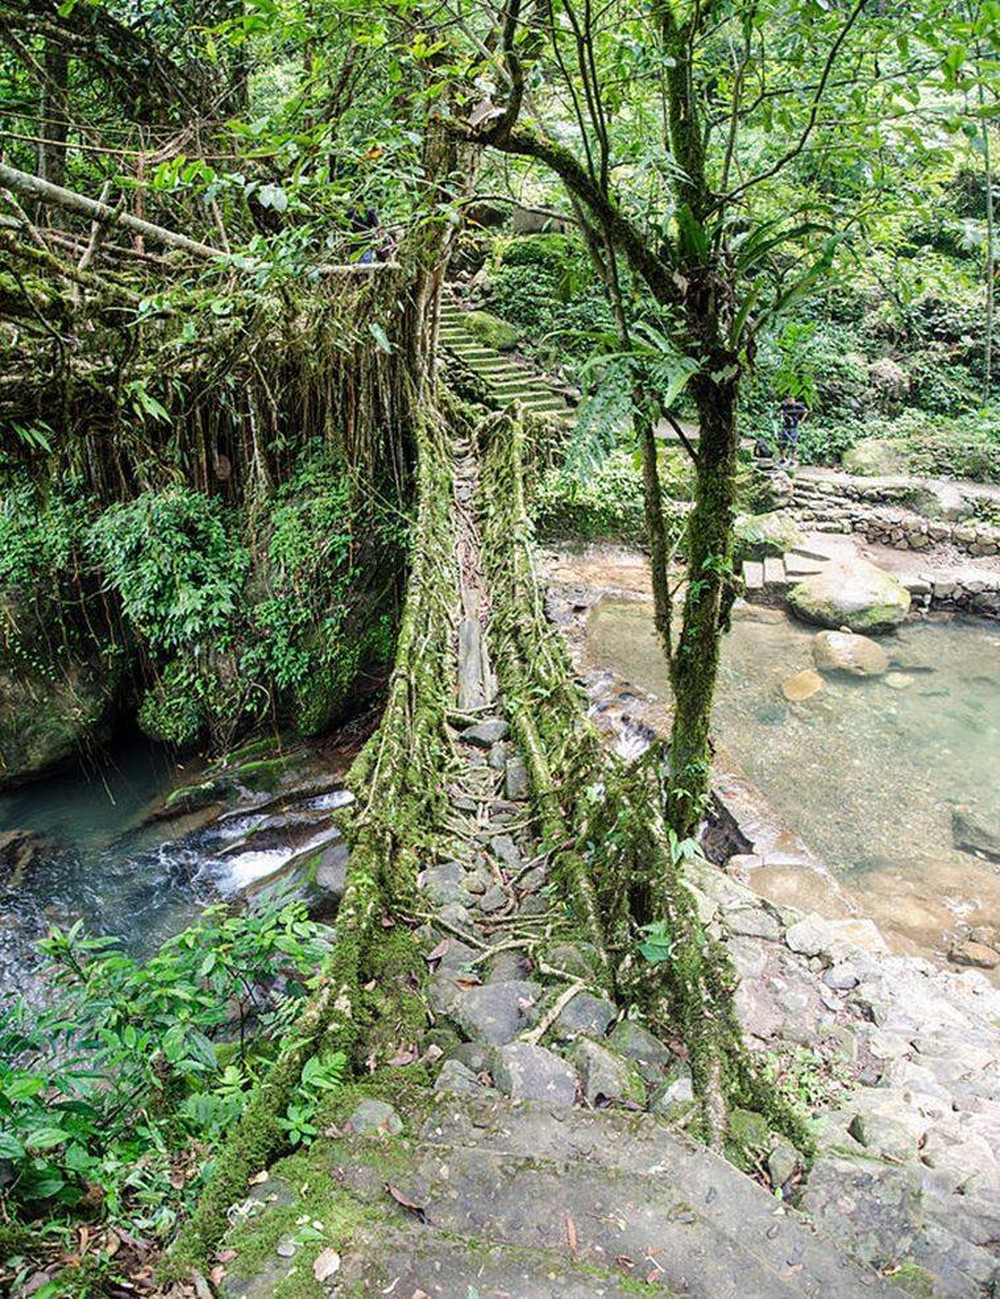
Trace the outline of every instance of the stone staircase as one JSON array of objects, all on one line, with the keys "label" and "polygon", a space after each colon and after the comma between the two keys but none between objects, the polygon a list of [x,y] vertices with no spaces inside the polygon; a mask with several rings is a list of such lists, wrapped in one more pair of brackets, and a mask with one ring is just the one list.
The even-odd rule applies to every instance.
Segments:
[{"label": "stone staircase", "polygon": [[[850,1261],[840,1248],[727,1162],[648,1115],[618,1110],[590,1111],[554,1103],[519,1103],[497,1097],[439,1094],[401,1117],[392,1106],[368,1102],[320,1144],[322,1175],[305,1177],[301,1156],[294,1156],[252,1192],[259,1208],[241,1206],[242,1225],[231,1232],[227,1245],[228,1271],[220,1293],[228,1299],[261,1299],[333,1267],[320,1292],[332,1295],[385,1294],[463,1299],[590,1299],[644,1292],[718,1299],[773,1299],[886,1297],[903,1294],[881,1276]],[[271,1245],[262,1267],[259,1246],[267,1240]]]},{"label": "stone staircase", "polygon": [[801,547],[796,548],[781,556],[768,556],[760,560],[745,560],[742,569],[742,575],[745,586],[746,598],[756,603],[781,603],[787,590],[806,577],[820,572],[833,557],[829,551],[824,552],[817,546],[804,543]]},{"label": "stone staircase", "polygon": [[465,322],[467,311],[447,292],[442,296],[440,310],[439,346],[451,353],[483,383],[499,408],[518,402],[526,412],[569,420],[573,414],[564,395],[545,378],[481,341]]}]

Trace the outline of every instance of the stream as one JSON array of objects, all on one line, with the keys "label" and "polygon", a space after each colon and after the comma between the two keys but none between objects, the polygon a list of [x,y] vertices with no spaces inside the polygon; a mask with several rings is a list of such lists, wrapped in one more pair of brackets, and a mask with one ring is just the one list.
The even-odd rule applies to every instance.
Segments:
[{"label": "stream", "polygon": [[[40,994],[39,961],[32,944],[54,925],[66,927],[81,918],[88,933],[115,936],[128,953],[142,958],[193,921],[208,904],[237,897],[299,856],[340,837],[329,813],[351,801],[341,784],[347,759],[309,749],[228,770],[195,763],[179,766],[164,750],[138,737],[119,742],[102,761],[0,794],[0,990]],[[168,809],[170,792],[207,779],[213,783],[213,797]],[[277,767],[278,774],[266,789],[251,779],[252,767]]]},{"label": "stream", "polygon": [[[942,957],[956,928],[987,932],[992,945],[1000,907],[1000,866],[955,846],[955,813],[992,828],[1000,822],[1000,637],[995,624],[949,618],[909,623],[881,642],[891,657],[891,671],[881,678],[825,677],[820,692],[797,703],[784,698],[782,683],[812,664],[812,631],[777,610],[748,607],[725,639],[713,732],[779,814],[831,868],[864,914],[872,916],[897,950]],[[609,666],[645,694],[664,700],[668,694],[665,667],[652,630],[648,603],[605,598],[591,612],[586,627],[586,656],[592,668]]]}]

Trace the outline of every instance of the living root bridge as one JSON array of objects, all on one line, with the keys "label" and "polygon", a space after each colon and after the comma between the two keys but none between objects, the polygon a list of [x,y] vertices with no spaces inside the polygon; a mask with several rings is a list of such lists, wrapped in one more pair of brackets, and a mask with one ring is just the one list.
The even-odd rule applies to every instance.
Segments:
[{"label": "living root bridge", "polygon": [[[684,854],[695,845],[679,845],[668,829],[663,815],[665,762],[662,744],[656,744],[632,767],[603,749],[589,720],[561,639],[546,621],[533,563],[533,532],[525,505],[522,455],[525,439],[521,424],[503,415],[485,418],[478,431],[483,454],[480,505],[485,561],[492,599],[491,650],[517,737],[526,757],[543,830],[553,852],[553,874],[601,958],[605,981],[621,1006],[637,1006],[660,1036],[683,1041],[689,1058],[704,1136],[718,1149],[725,1142],[728,1112],[735,1106],[757,1110],[806,1149],[810,1146],[792,1112],[780,1107],[745,1046],[732,1001],[737,979],[723,948],[705,933],[683,874]],[[650,962],[638,950],[652,928],[666,939],[669,958]]]},{"label": "living root bridge", "polygon": [[445,717],[450,700],[450,660],[456,584],[451,464],[443,422],[434,411],[423,410],[416,423],[418,506],[412,541],[412,563],[394,670],[381,726],[357,758],[347,779],[358,806],[344,828],[351,850],[344,897],[334,925],[329,959],[318,977],[316,987],[274,1066],[253,1094],[240,1121],[218,1150],[214,1173],[192,1219],[174,1249],[167,1268],[177,1275],[206,1259],[226,1228],[228,1208],[245,1196],[249,1177],[269,1163],[288,1143],[281,1121],[310,1058],[337,1050],[356,1060],[363,1029],[362,988],[371,976],[370,963],[382,930],[382,918],[404,909],[415,887],[418,851],[435,824],[444,818],[437,774],[446,759]]}]

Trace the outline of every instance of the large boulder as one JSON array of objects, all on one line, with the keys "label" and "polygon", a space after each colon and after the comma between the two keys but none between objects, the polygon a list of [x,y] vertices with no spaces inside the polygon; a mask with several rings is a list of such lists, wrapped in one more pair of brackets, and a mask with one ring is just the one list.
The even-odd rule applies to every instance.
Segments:
[{"label": "large boulder", "polygon": [[758,560],[770,556],[781,556],[801,545],[803,541],[803,534],[791,516],[779,511],[737,517],[734,532],[737,560],[754,559]]},{"label": "large boulder", "polygon": [[857,557],[848,563],[825,565],[821,571],[805,578],[788,592],[788,602],[793,613],[806,622],[831,629],[846,628],[855,633],[879,634],[890,631],[904,621],[910,608],[910,594],[904,585],[893,575]]},{"label": "large boulder", "polygon": [[889,658],[884,649],[870,638],[849,632],[837,631],[822,631],[815,636],[812,643],[813,657],[816,667],[825,672],[838,672],[867,677],[883,675],[888,671]]},{"label": "large boulder", "polygon": [[899,442],[870,438],[859,442],[845,452],[842,458],[843,468],[852,474],[869,477],[881,477],[905,474],[911,470],[910,459],[906,450]]},{"label": "large boulder", "polygon": [[109,739],[117,711],[120,672],[105,666],[72,664],[63,672],[53,672],[52,677],[27,678],[0,671],[0,789],[22,784],[69,765],[83,753]]}]

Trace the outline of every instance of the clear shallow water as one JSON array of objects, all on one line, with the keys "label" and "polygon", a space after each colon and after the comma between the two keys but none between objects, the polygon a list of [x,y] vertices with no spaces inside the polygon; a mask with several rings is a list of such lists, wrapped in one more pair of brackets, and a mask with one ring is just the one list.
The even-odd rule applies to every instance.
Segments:
[{"label": "clear shallow water", "polygon": [[[812,631],[771,610],[739,620],[725,641],[714,732],[779,812],[838,875],[865,911],[909,950],[940,951],[957,922],[994,928],[1000,923],[1000,877],[996,868],[952,846],[952,810],[967,809],[989,825],[1000,819],[1000,634],[992,625],[972,622],[912,623],[882,642],[892,658],[892,676],[867,680],[826,677],[819,693],[797,704],[783,698],[782,683],[812,665]],[[649,605],[605,600],[592,612],[587,629],[588,656],[594,664],[609,665],[643,689],[665,699],[669,693],[662,659],[652,632]]]}]

